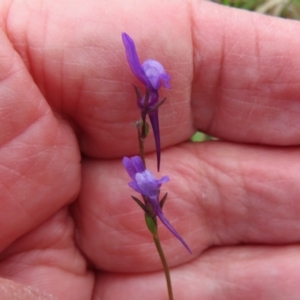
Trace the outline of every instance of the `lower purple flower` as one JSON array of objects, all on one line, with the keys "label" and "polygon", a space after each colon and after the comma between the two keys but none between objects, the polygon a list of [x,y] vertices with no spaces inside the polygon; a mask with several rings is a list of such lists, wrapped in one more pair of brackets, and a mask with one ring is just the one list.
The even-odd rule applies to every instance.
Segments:
[{"label": "lower purple flower", "polygon": [[129,186],[139,193],[143,195],[151,206],[153,212],[169,230],[173,233],[175,237],[179,239],[180,241],[190,253],[192,253],[190,249],[186,243],[173,227],[171,225],[165,217],[161,208],[159,200],[159,190],[162,184],[166,182],[170,181],[169,176],[163,176],[161,179],[157,180],[151,172],[145,168],[144,164],[142,160],[139,156],[135,156],[131,158],[125,157],[123,159],[123,164],[132,181],[129,182]]}]

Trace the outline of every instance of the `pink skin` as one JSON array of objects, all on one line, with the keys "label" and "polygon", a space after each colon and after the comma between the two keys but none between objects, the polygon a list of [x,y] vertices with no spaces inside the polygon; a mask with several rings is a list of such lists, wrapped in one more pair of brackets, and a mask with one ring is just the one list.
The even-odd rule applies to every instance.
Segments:
[{"label": "pink skin", "polygon": [[[136,134],[131,124],[139,115],[132,83],[140,85],[128,67],[120,35],[123,30],[135,37],[141,61],[152,56],[163,64],[172,77],[172,90],[162,91],[168,100],[160,109],[162,152],[161,172],[170,176],[171,180],[161,193],[170,192],[163,212],[192,249],[193,255],[189,254],[167,229],[160,226],[161,240],[170,264],[175,296],[177,300],[196,299],[298,299],[300,292],[300,199],[300,101],[300,39],[300,23],[273,18],[200,1],[149,1],[75,1],[42,0],[15,1],[1,0],[0,5],[0,144],[1,210],[0,299],[11,299],[15,295],[27,300],[56,298],[65,300],[166,299],[166,287],[161,266],[152,241],[144,225],[143,214],[130,197],[132,191],[127,185],[128,177],[121,163],[121,157],[135,155],[137,148]],[[222,142],[195,144],[185,142],[197,128],[220,138]],[[147,167],[154,172],[156,165],[154,140],[151,134],[148,144]],[[39,299],[39,293],[47,293]]]}]

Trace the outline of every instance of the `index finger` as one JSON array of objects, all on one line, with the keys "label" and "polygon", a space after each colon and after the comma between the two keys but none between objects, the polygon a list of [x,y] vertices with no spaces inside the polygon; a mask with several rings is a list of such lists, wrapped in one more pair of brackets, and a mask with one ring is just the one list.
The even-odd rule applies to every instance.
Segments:
[{"label": "index finger", "polygon": [[198,9],[193,9],[194,74],[192,98],[192,104],[195,127],[220,138],[237,142],[247,142],[277,145],[297,145],[300,141],[299,130],[300,96],[300,87],[299,78],[300,72],[299,53],[300,41],[296,38],[300,33],[300,23],[295,21],[281,19],[238,10],[221,7],[205,1]]},{"label": "index finger", "polygon": [[[220,138],[234,141],[284,145],[290,145],[299,143],[298,127],[299,111],[298,97],[300,86],[296,81],[300,71],[300,63],[296,54],[300,43],[295,37],[299,35],[300,27],[298,22],[283,20],[223,7],[209,2],[197,1],[192,2],[174,1],[170,7],[169,1],[151,1],[136,5],[136,1],[111,1],[109,8],[102,1],[90,2],[74,1],[71,6],[63,2],[44,1],[41,7],[32,2],[25,7],[18,1],[11,5],[5,28],[14,46],[26,63],[34,79],[54,110],[64,115],[76,125],[82,152],[88,156],[105,158],[136,154],[136,135],[130,123],[139,118],[132,82],[138,84],[128,66],[120,34],[125,31],[134,38],[141,60],[152,58],[161,62],[172,77],[172,91],[161,90],[161,98],[167,97],[167,103],[160,108],[160,120],[162,147],[167,147],[187,140],[195,130],[199,129]],[[154,151],[154,142],[149,140],[147,150]]]}]

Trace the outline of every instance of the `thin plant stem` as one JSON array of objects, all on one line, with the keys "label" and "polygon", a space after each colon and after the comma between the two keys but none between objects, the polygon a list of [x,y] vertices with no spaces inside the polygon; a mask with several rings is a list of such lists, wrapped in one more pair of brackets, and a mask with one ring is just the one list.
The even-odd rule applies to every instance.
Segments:
[{"label": "thin plant stem", "polygon": [[[153,235],[153,239],[154,241],[162,263],[166,279],[168,292],[169,300],[174,300],[173,295],[171,280],[169,268],[163,251],[157,231],[157,225],[156,218],[154,217],[150,217],[151,222],[147,224],[147,218],[146,216],[146,221],[148,228],[152,234]],[[144,141],[146,136],[147,136],[145,120],[140,121],[142,122],[136,122],[136,127],[138,132],[138,136],[139,148],[140,156],[146,168],[145,160],[144,143]],[[143,196],[145,204],[147,203],[147,199]],[[162,206],[165,201],[165,199],[162,204]],[[166,198],[166,195],[163,197]],[[151,223],[151,226],[148,225]],[[148,220],[149,222],[149,217]]]},{"label": "thin plant stem", "polygon": [[143,162],[145,167],[146,167],[145,159],[144,146],[144,137],[143,139],[142,134],[143,126],[138,126],[137,129],[138,133],[138,137],[139,147],[140,156]]},{"label": "thin plant stem", "polygon": [[173,295],[171,280],[170,275],[169,269],[161,244],[157,233],[155,234],[153,234],[153,238],[163,266],[166,280],[167,284],[168,293],[169,297],[169,300],[174,300]]}]

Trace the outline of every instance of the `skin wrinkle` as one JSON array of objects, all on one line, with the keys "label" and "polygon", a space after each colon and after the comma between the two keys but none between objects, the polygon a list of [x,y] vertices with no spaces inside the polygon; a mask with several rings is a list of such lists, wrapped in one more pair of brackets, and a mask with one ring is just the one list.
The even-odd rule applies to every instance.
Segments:
[{"label": "skin wrinkle", "polygon": [[[194,78],[192,86],[195,87],[195,82],[197,82],[201,76],[201,57],[199,57],[200,53],[202,52],[200,47],[197,50],[196,44],[197,46],[196,40],[196,36],[203,40],[203,36],[197,32],[196,25],[193,26],[193,24],[197,24],[195,21],[194,9],[192,8],[191,13],[192,34],[193,40],[192,45],[194,45],[193,49],[193,70],[198,70],[198,74],[194,71]],[[215,79],[216,83],[214,83],[214,86],[217,87],[217,85],[222,83],[222,74],[224,58],[224,52],[225,44],[224,31],[222,26],[223,33],[222,36],[222,41],[221,52],[218,57],[219,63],[219,67],[217,71],[217,76]],[[198,110],[193,107],[198,105],[199,99],[195,96],[195,91],[192,91],[191,96],[191,110],[194,122],[194,126],[193,127],[199,130],[198,126],[195,124],[197,119],[194,113]],[[218,105],[214,105],[214,110],[210,111],[209,120],[207,120],[207,125],[204,131],[208,130],[214,127],[214,118],[217,114],[216,110],[218,109]],[[218,96],[219,92],[217,91],[220,89],[216,89],[215,96],[211,98],[217,103],[220,104],[220,97]],[[200,68],[198,65],[196,66],[196,64],[200,64]],[[196,61],[199,60],[199,62]]]},{"label": "skin wrinkle", "polygon": [[[53,268],[58,267],[62,271],[72,273],[76,272],[76,275],[85,275],[86,271],[84,266],[81,266],[80,270],[63,262],[59,266],[55,265],[56,263],[55,256],[61,256],[60,253],[69,250],[64,247],[62,250],[58,249],[52,250],[50,254],[44,256],[44,249],[40,250],[33,250],[25,252],[21,254],[16,254],[11,257],[7,258],[5,263],[7,263],[7,268],[2,264],[1,268],[3,277],[3,271],[7,270],[5,276],[12,278],[16,277],[19,273],[23,273],[27,270],[31,269],[37,265],[41,268],[46,267]],[[17,271],[14,273],[10,270],[14,270],[14,266]],[[36,257],[40,257],[37,261]],[[24,258],[27,258],[25,263]]]},{"label": "skin wrinkle", "polygon": [[22,49],[23,47],[24,51],[24,54],[22,55],[24,63],[26,66],[30,74],[33,74],[33,77],[37,77],[36,76],[34,68],[34,64],[31,55],[30,43],[29,33],[30,32],[29,27],[31,20],[31,18],[28,18],[26,23],[27,24],[23,26],[28,30],[25,30],[25,41],[24,45],[22,45],[16,48]]},{"label": "skin wrinkle", "polygon": [[[10,210],[14,209],[15,211],[17,208],[19,215],[20,213],[19,217],[23,216],[22,217],[23,221],[24,220],[24,216],[27,220],[30,220],[31,218],[28,213],[22,206],[19,202],[19,199],[16,199],[16,197],[12,195],[11,189],[9,190],[6,188],[5,188],[8,193],[9,194],[5,194],[6,197],[9,197]],[[6,236],[8,236],[8,233],[6,232],[1,234],[1,239],[5,239]],[[5,218],[4,220],[0,220],[3,226],[6,222]],[[20,224],[19,224],[20,226],[22,225]],[[3,188],[3,185],[2,186]]]},{"label": "skin wrinkle", "polygon": [[[48,118],[49,116],[50,110],[45,110],[45,108],[44,107],[40,109],[41,105],[41,103],[37,108],[36,106],[37,111],[44,110],[44,113],[42,114],[36,114],[36,116],[33,120],[31,117],[31,121],[29,125],[27,126],[25,126],[17,131],[13,136],[11,135],[10,134],[10,139],[1,143],[1,148],[6,147],[8,147],[14,139],[18,138],[23,135],[27,132],[32,129],[32,127],[36,126],[36,124],[46,117]],[[30,90],[29,91],[30,93]]]},{"label": "skin wrinkle", "polygon": [[[103,225],[108,228],[108,229],[110,232],[112,228],[114,232],[115,231],[112,227],[110,223],[111,223],[111,218],[102,218],[96,214],[96,210],[92,209],[92,207],[91,206],[89,210],[85,210],[85,214],[88,214],[88,218],[94,218],[97,222],[102,224],[101,226]],[[105,252],[106,255],[110,256],[114,256],[115,254],[112,255],[112,251],[108,250],[107,244],[104,248],[103,246],[103,242],[102,245],[101,252]],[[89,257],[89,255],[86,251],[85,254],[86,255]],[[84,227],[83,230],[85,230]],[[125,255],[125,253],[122,254]],[[97,226],[99,226],[98,224]],[[107,250],[105,250],[106,248]],[[110,222],[107,222],[108,221]]]},{"label": "skin wrinkle", "polygon": [[1,185],[3,188],[4,186],[7,191],[9,191],[13,190],[14,186],[15,185],[19,182],[18,181],[20,181],[24,178],[22,177],[26,177],[26,179],[32,180],[32,178],[30,178],[24,175],[23,173],[13,169],[14,168],[3,166],[5,165],[0,165],[0,169],[4,170],[9,171],[9,172],[14,174],[14,177],[18,177],[19,179],[16,183],[15,181],[14,185],[10,185],[10,188],[8,188],[6,187],[1,183]]},{"label": "skin wrinkle", "polygon": [[[46,221],[42,227],[45,226],[49,230],[53,229],[57,229],[50,237],[52,241],[46,240],[43,241],[43,248],[28,248],[27,244],[25,244],[24,236],[17,240],[12,246],[8,247],[13,249],[6,249],[1,255],[1,261],[3,262],[4,258],[11,260],[15,263],[19,261],[23,264],[23,257],[26,256],[28,257],[27,261],[31,261],[29,265],[33,263],[38,257],[38,262],[46,265],[50,263],[53,259],[55,251],[60,251],[62,250],[67,251],[72,250],[76,252],[78,251],[76,248],[65,247],[67,243],[66,240],[72,238],[73,223],[70,219],[66,213],[65,215],[66,210],[64,210],[64,215],[60,214],[59,218],[55,217],[57,223],[53,223]],[[79,257],[77,257],[77,261],[73,266],[73,271],[77,274],[85,274],[85,263],[81,257],[79,262]],[[48,247],[53,248],[49,254],[39,250],[47,250]],[[37,237],[33,238],[34,244],[37,244],[39,236],[35,236]],[[62,265],[62,268],[67,271],[71,271],[71,269],[67,267]],[[68,219],[68,224],[62,222],[66,216]],[[74,265],[79,267],[78,272],[75,271]],[[21,246],[22,250],[18,250],[17,245]],[[9,261],[5,261],[6,264],[10,265]],[[9,272],[13,268],[8,267]],[[38,227],[37,231],[41,231]],[[37,255],[41,252],[41,256]],[[61,262],[64,264],[64,261]]]},{"label": "skin wrinkle", "polygon": [[[237,169],[242,170],[241,166],[237,167],[239,164],[238,160],[234,168],[226,166],[216,165],[211,161],[205,160],[205,167],[203,168],[205,173],[205,178],[217,187],[214,189],[218,194],[217,200],[205,207],[201,205],[206,213],[204,214],[210,227],[210,231],[214,237],[213,240],[213,244],[216,245],[228,244],[231,238],[227,239],[232,235],[234,240],[237,233],[230,233],[232,226],[229,221],[232,217],[232,213],[237,214],[242,214],[244,221],[247,217],[249,208],[248,202],[243,201],[243,208],[238,210],[228,208],[236,206],[229,203],[233,202],[222,192],[224,189],[224,185],[231,187],[238,186],[239,188],[237,192],[231,194],[236,194],[236,198],[242,199],[246,199],[246,196],[241,194],[245,194],[244,190],[245,184],[245,180],[244,176],[238,177],[234,174],[242,174],[241,170],[237,173]],[[215,207],[219,207],[218,208],[212,217],[211,213]],[[224,232],[224,228],[228,228],[226,232]],[[222,231],[218,229],[223,228]],[[231,211],[230,215],[227,214]],[[230,183],[227,183],[229,179]],[[232,170],[229,174],[230,169]]]},{"label": "skin wrinkle", "polygon": [[[185,12],[188,16],[189,22],[189,41],[190,49],[191,47],[189,58],[190,56],[191,61],[182,63],[183,65],[187,64],[191,66],[191,68],[189,76],[188,76],[190,84],[189,87],[185,87],[180,91],[187,91],[188,93],[186,97],[186,99],[191,99],[193,93],[192,89],[193,85],[193,80],[195,71],[194,70],[195,66],[194,57],[194,46],[193,48],[194,43],[193,18],[193,0],[189,0],[185,2]],[[190,102],[189,107],[189,115],[192,115],[193,110],[192,107],[192,102]],[[191,123],[191,125],[193,131],[195,127]],[[172,76],[171,79],[172,81]]]},{"label": "skin wrinkle", "polygon": [[[256,20],[256,16],[254,13],[251,18],[251,19],[253,26],[252,25],[254,36],[254,45],[255,43],[254,51],[255,55],[254,56],[256,60],[256,64],[255,68],[257,69],[257,74],[261,74],[262,71],[261,68],[262,63],[261,58],[260,41],[259,35],[259,31],[257,27],[255,26]],[[255,101],[254,103],[256,104]]]},{"label": "skin wrinkle", "polygon": [[2,21],[0,25],[2,29],[5,33],[8,38],[9,38],[9,34],[7,26],[10,13],[13,2],[13,0],[3,0],[2,2],[1,0],[0,8],[3,13],[1,13],[1,15]]},{"label": "skin wrinkle", "polygon": [[[14,150],[18,150],[22,148],[20,141],[16,142],[18,143],[18,147],[15,146],[16,141],[14,141],[28,135],[28,132],[32,131],[32,129],[36,127],[36,123],[41,122],[42,119],[48,118],[48,116],[46,115],[41,115],[38,119],[34,120],[30,125],[25,128],[24,129],[23,131],[19,132],[8,141],[4,144],[1,145],[1,149],[0,152],[1,154],[1,151],[7,151],[5,150],[9,147],[13,147]],[[21,162],[27,160],[35,156],[36,156],[40,155],[43,151],[48,152],[49,150],[50,149],[46,149],[42,151],[40,150],[39,153],[35,153],[31,156],[27,155],[24,159],[18,161]],[[24,176],[24,174],[20,173],[16,173],[20,175],[20,176]],[[31,147],[34,145],[30,144],[31,145],[28,144],[26,145]],[[9,168],[8,168],[11,172],[13,170]],[[41,148],[41,146],[38,147]],[[4,165],[1,166],[4,167]],[[29,169],[26,170],[29,171]],[[27,144],[22,144],[25,145]],[[43,171],[45,170],[44,168]]]},{"label": "skin wrinkle", "polygon": [[[257,205],[258,200],[255,194],[257,194],[257,189],[265,189],[266,185],[267,187],[266,191],[270,190],[271,191],[267,194],[275,195],[277,196],[273,196],[274,207],[275,206],[276,206],[278,211],[275,218],[288,219],[298,218],[292,215],[297,215],[297,211],[294,212],[294,214],[289,213],[289,214],[288,218],[286,211],[290,211],[288,210],[281,209],[280,211],[279,207],[281,207],[285,208],[286,206],[290,207],[291,210],[292,208],[289,204],[289,202],[285,203],[281,203],[279,195],[281,194],[285,194],[284,189],[278,187],[277,189],[267,183],[255,182],[255,187],[250,187],[250,193],[249,193],[251,196],[251,189],[256,189],[254,196],[251,202],[252,205],[250,206],[251,212],[252,213],[256,211],[257,207],[261,207],[261,205]],[[267,215],[272,217],[273,220],[274,216],[273,210],[266,207],[260,208],[261,214]],[[277,199],[274,197],[278,197]]]},{"label": "skin wrinkle", "polygon": [[[257,101],[254,101],[243,104],[244,107],[246,104],[251,107],[248,113],[247,112],[248,118],[243,117],[244,122],[249,124],[248,129],[249,130],[251,130],[252,125],[253,127],[253,122],[249,121],[249,122],[246,120],[250,119],[251,121],[251,114],[253,114],[259,110],[259,107],[268,108],[268,112],[276,111],[280,112],[281,110],[274,105],[273,106],[262,103]],[[297,127],[296,123],[295,125],[289,123],[290,118],[283,118],[289,114],[287,113],[297,113],[299,112],[289,109],[285,109],[286,113],[285,115],[281,114],[280,119],[281,123],[289,124],[290,129],[291,128],[297,128]],[[227,114],[226,110],[222,110],[223,114],[223,115],[227,115],[229,118],[230,116],[232,120],[236,119],[240,117],[234,113],[236,112],[229,113],[229,111]],[[227,100],[228,103],[233,102],[239,102],[243,103],[245,101],[235,98],[228,98],[224,97],[224,100]],[[274,127],[269,129],[271,131],[275,133],[276,133],[278,128]],[[247,131],[244,131],[244,135],[247,135]],[[263,117],[267,120],[267,115]],[[255,100],[258,97],[254,97]],[[273,142],[276,143],[276,140]],[[279,122],[279,117],[278,120]]]},{"label": "skin wrinkle", "polygon": [[[254,205],[253,207],[253,202],[251,201],[251,197],[247,196],[249,197],[241,197],[241,199],[250,199],[250,202],[247,203],[250,203],[252,203],[251,205],[248,204],[247,207],[248,215],[252,215],[252,212],[256,210],[255,206]],[[247,183],[245,189],[246,190],[250,191],[249,194],[251,195],[252,192],[251,191],[255,190],[255,193],[258,193],[257,187],[255,186],[253,188],[253,183],[251,182],[249,183]],[[267,186],[268,186],[272,187],[271,183],[268,180],[265,184],[264,182],[260,182],[259,179],[257,180],[259,185],[262,185],[262,187],[266,186],[266,184],[267,182]],[[266,215],[270,215],[270,211],[266,212],[266,211],[261,212],[264,213]],[[271,190],[272,194],[277,194],[279,193],[275,193],[272,191]],[[251,224],[250,220],[249,219],[248,223]],[[244,173],[240,172],[238,172],[242,174]],[[266,190],[270,190],[269,188]],[[247,202],[245,202],[246,205]],[[248,234],[245,235],[248,236]],[[241,177],[243,177],[242,175]],[[254,184],[256,185],[256,183]],[[261,189],[260,187],[259,189]],[[272,213],[271,214],[272,216]]]},{"label": "skin wrinkle", "polygon": [[[69,78],[67,73],[65,69],[69,67],[63,63],[65,62],[63,61],[67,61],[67,57],[66,50],[68,50],[64,47],[63,46],[62,52],[62,56],[60,69],[61,73],[60,75],[62,80],[60,92],[59,98],[60,96],[60,107],[56,109],[63,112],[67,111],[66,106],[67,108],[68,101],[65,99],[69,98],[66,96],[67,92],[65,88],[62,88],[68,85],[66,84]],[[70,116],[69,113],[68,116]]]},{"label": "skin wrinkle", "polygon": [[[1,76],[0,80],[1,86],[2,89],[2,85],[11,91],[15,93],[17,93],[18,92],[14,90],[9,88],[9,86],[6,86],[5,82],[11,79],[11,77],[15,77],[13,76],[20,77],[16,75],[19,74],[23,72],[25,68],[23,66],[18,69],[15,69],[15,61],[14,61],[9,69],[9,73],[8,71],[4,76],[4,77]],[[0,74],[2,75],[4,73],[2,71]],[[1,63],[3,60],[4,59],[1,59]],[[17,57],[17,55],[14,56]],[[16,63],[19,64],[19,62]]]},{"label": "skin wrinkle", "polygon": [[[10,38],[11,43],[15,45],[15,49],[18,54],[22,59],[27,69],[30,74],[35,74],[34,64],[33,63],[30,49],[32,48],[30,44],[31,39],[32,39],[30,35],[29,34],[32,22],[33,18],[34,20],[34,15],[30,14],[27,18],[23,18],[22,21],[23,21],[22,25],[24,29],[23,34],[24,32],[24,36],[21,37],[25,39],[24,40],[23,42],[16,41],[21,35],[19,31],[17,31],[9,30],[8,35],[9,40]],[[26,9],[21,12],[23,13],[28,14],[29,10],[25,2],[22,3],[25,5]],[[15,2],[11,0],[11,9],[9,10],[13,10]],[[11,18],[7,18],[7,24],[11,24]],[[41,36],[44,37],[44,35]]]},{"label": "skin wrinkle", "polygon": [[[225,49],[231,46],[226,43],[226,22],[225,22],[222,27],[222,40],[220,48],[221,48],[221,52],[219,62],[220,70],[219,68],[216,80],[217,78],[215,85],[216,92],[215,103],[216,103],[215,108],[212,113],[210,122],[208,122],[207,129],[208,131],[212,130],[213,131],[217,126],[218,128],[218,115],[220,115],[220,111],[222,115],[225,112],[224,107],[222,111],[219,107],[222,107],[221,102],[221,101],[225,102],[226,98],[222,97],[225,89],[226,89],[226,84],[225,86],[223,78],[224,76],[224,68],[226,60],[226,53]],[[229,54],[231,51],[226,50]],[[234,48],[234,44],[230,47]],[[236,117],[236,111],[234,117],[235,119]],[[235,41],[236,44],[239,41]]]},{"label": "skin wrinkle", "polygon": [[[193,7],[194,9],[194,5],[192,0],[191,0],[187,2],[189,14],[190,24],[191,39],[192,55],[192,77],[190,93],[190,100],[191,98],[190,107],[191,115],[193,116],[193,111],[194,113],[193,105],[193,101],[192,101],[194,93],[193,89],[196,76],[196,73],[195,62],[197,58],[196,59],[195,44],[195,26],[194,13]],[[192,126],[195,131],[197,130],[197,126],[195,126],[194,122],[195,118],[193,117],[192,118],[193,121]]]},{"label": "skin wrinkle", "polygon": [[[23,237],[11,245],[1,253],[1,261],[5,260],[8,258],[20,257],[24,254],[25,255],[32,253],[34,254],[31,256],[37,256],[33,253],[41,251],[40,252],[49,248],[50,248],[54,250],[65,250],[66,248],[66,242],[69,236],[69,232],[65,232],[69,230],[70,229],[65,230],[64,225],[65,224],[61,224],[61,225],[55,227],[61,227],[54,231],[56,235],[60,234],[62,236],[60,237],[54,237],[53,238],[54,234],[50,235],[53,240],[47,240],[47,242],[41,243],[37,243],[35,239],[34,241],[35,247],[27,247],[23,245],[25,244],[21,242]],[[19,243],[21,243],[22,247],[20,250],[19,248],[15,245]],[[50,226],[49,230],[52,229]]]},{"label": "skin wrinkle", "polygon": [[[181,207],[184,211],[188,211],[187,205],[191,199],[199,199],[199,190],[194,188],[196,187],[191,188],[194,182],[199,182],[199,175],[202,178],[207,178],[207,173],[206,168],[199,164],[200,169],[194,166],[192,167],[186,164],[181,165],[179,160],[173,165],[173,174],[171,181],[177,182],[176,177],[180,178],[181,184],[180,191],[177,191],[174,187],[169,193],[169,202],[174,200],[174,203],[179,196],[180,202],[184,202],[185,207]],[[209,215],[205,216],[206,208],[200,200],[199,203],[199,209],[191,211],[191,214],[196,215],[201,219],[201,223],[211,223]],[[186,232],[184,236],[188,237],[188,235],[197,231],[197,230],[201,230],[201,236],[203,240],[203,248],[205,249],[210,242],[211,239],[206,237],[203,233],[203,229],[198,227],[196,228],[186,228]],[[183,199],[179,195],[181,194],[187,194],[189,195],[187,199]],[[175,225],[176,215],[173,213],[171,218]],[[171,207],[168,211],[170,213],[172,209]],[[181,224],[178,221],[177,224]],[[204,176],[203,171],[206,175]],[[190,160],[191,162],[195,160]],[[190,196],[191,192],[193,194]],[[214,231],[208,230],[210,232]],[[203,163],[201,160],[200,158],[201,163]],[[186,178],[186,181],[183,180]]]},{"label": "skin wrinkle", "polygon": [[226,22],[222,28],[222,39],[220,48],[221,52],[219,56],[219,64],[218,73],[216,74],[215,83],[214,81],[215,87],[215,104],[214,108],[211,113],[210,118],[210,120],[208,121],[206,129],[209,130],[214,130],[215,126],[217,126],[218,121],[218,117],[220,109],[219,108],[223,106],[221,105],[222,99],[222,92],[224,88],[224,79],[223,81],[224,74],[224,70],[225,58],[226,52],[225,54],[226,42]]},{"label": "skin wrinkle", "polygon": [[[195,169],[185,163],[180,163],[179,159],[173,166],[173,175],[171,179],[172,180],[176,181],[176,177],[178,177],[182,183],[183,180],[183,183],[181,189],[185,186],[184,190],[188,190],[193,192],[193,187],[192,189],[193,182],[196,182],[198,178],[199,174],[196,170],[198,169],[196,167],[194,173],[193,170]],[[194,195],[197,196],[199,195]],[[196,196],[195,199],[197,198]]]},{"label": "skin wrinkle", "polygon": [[[20,181],[21,181],[25,178],[32,183],[37,183],[37,178],[34,179],[30,176],[26,176],[29,174],[29,175],[32,173],[32,169],[34,169],[37,167],[34,165],[30,165],[28,169],[27,167],[25,172],[18,171],[17,169],[10,167],[6,166],[2,164],[1,166],[0,164],[0,169],[8,171],[14,174],[14,177],[18,177],[19,178],[17,182],[14,184],[16,184]],[[25,162],[25,164],[27,160],[31,160],[33,157],[38,156],[42,153],[44,152],[48,152],[50,150],[48,149],[44,150],[27,157],[22,160],[19,161],[21,162]],[[44,172],[47,168],[54,160],[53,158],[43,169],[40,174]],[[12,187],[14,186],[10,186],[10,189],[14,188]],[[22,169],[23,171],[25,170],[23,169]],[[41,183],[39,182],[38,182],[39,184]]]},{"label": "skin wrinkle", "polygon": [[[63,106],[64,101],[63,96],[63,92],[62,87],[64,83],[65,78],[63,77],[64,63],[64,57],[65,49],[57,46],[49,46],[49,42],[47,42],[47,36],[51,41],[51,36],[49,37],[50,32],[53,34],[53,28],[51,32],[50,28],[47,24],[52,24],[59,25],[52,22],[54,22],[53,18],[50,20],[47,13],[47,9],[43,9],[43,15],[45,15],[43,27],[43,42],[39,44],[43,46],[42,50],[44,50],[44,55],[41,57],[43,66],[42,69],[42,74],[44,93],[46,99],[51,97],[52,93],[52,87],[49,86],[48,82],[52,82],[51,78],[52,77],[48,78],[49,74],[45,72],[52,61],[56,66],[55,72],[55,76],[59,78],[55,83],[56,89],[55,98],[61,100],[58,106],[58,101],[54,101],[50,104],[53,110],[67,115],[65,111],[64,112],[60,111]],[[57,56],[60,56],[56,53],[62,54],[62,58],[59,61],[57,65]],[[40,14],[40,12],[35,12],[34,10],[34,15]]]}]

